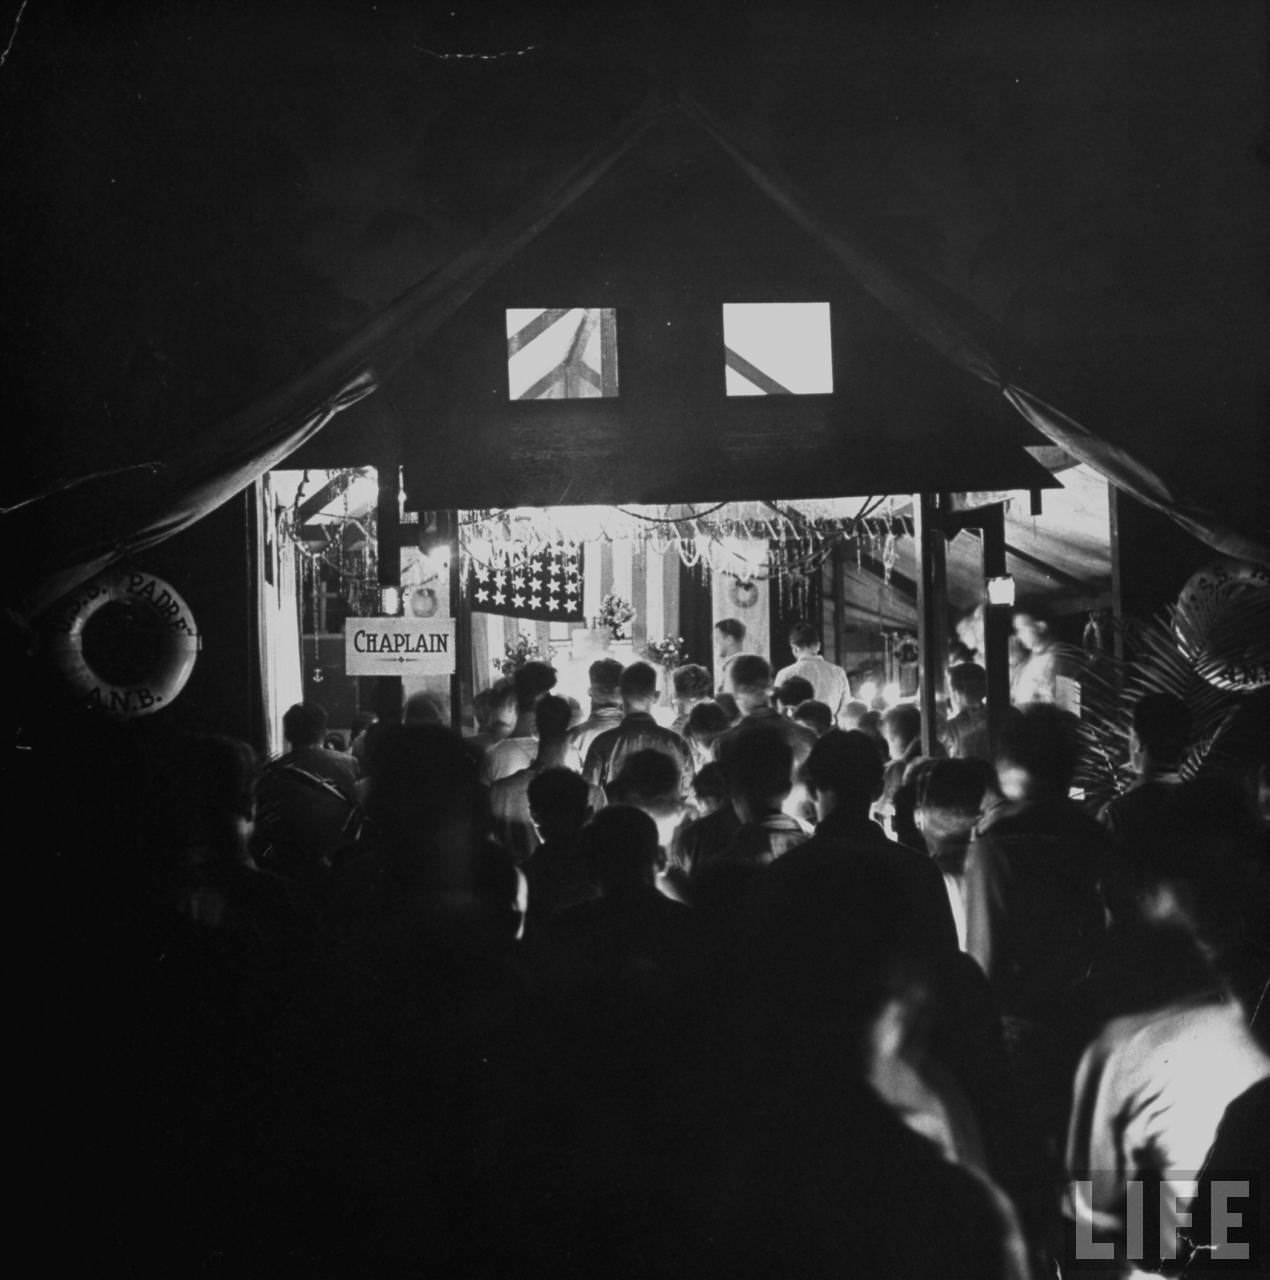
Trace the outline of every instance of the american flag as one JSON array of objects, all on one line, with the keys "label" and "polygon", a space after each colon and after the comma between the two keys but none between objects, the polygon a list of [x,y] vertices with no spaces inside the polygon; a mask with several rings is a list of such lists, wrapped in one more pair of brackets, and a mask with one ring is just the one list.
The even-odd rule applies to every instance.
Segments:
[{"label": "american flag", "polygon": [[584,622],[581,546],[556,544],[538,551],[498,558],[488,564],[469,560],[467,580],[467,595],[473,609],[482,612],[546,622]]}]

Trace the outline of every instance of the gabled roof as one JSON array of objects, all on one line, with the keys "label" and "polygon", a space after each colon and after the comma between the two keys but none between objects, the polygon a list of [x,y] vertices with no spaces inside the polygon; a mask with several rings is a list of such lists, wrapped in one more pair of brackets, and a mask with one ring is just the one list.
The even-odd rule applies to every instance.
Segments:
[{"label": "gabled roof", "polygon": [[755,160],[724,126],[691,100],[657,94],[620,123],[606,143],[501,224],[406,291],[329,356],[240,413],[206,428],[196,448],[183,444],[138,466],[64,480],[38,496],[24,495],[5,512],[12,536],[31,548],[27,594],[18,612],[29,618],[93,573],[121,556],[135,554],[188,526],[312,440],[336,416],[386,383],[503,267],[528,247],[590,191],[661,122],[669,119],[708,138],[748,181],[839,264],[844,272],[933,352],[1013,407],[1022,420],[1131,495],[1171,516],[1196,536],[1228,554],[1270,561],[1270,547],[1225,525],[1218,515],[1192,505],[1155,473],[1054,406],[1043,382],[1023,370],[1002,332],[930,282],[900,270],[845,231],[770,167]]}]

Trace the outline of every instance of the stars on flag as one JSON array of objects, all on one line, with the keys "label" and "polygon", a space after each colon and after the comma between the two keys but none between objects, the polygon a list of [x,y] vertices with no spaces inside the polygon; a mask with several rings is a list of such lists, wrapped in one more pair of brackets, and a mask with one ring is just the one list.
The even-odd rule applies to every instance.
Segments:
[{"label": "stars on flag", "polygon": [[539,621],[582,622],[584,618],[582,605],[583,583],[581,568],[581,545],[558,544],[507,553],[495,548],[493,558],[487,562],[468,562],[468,596],[477,610]]}]

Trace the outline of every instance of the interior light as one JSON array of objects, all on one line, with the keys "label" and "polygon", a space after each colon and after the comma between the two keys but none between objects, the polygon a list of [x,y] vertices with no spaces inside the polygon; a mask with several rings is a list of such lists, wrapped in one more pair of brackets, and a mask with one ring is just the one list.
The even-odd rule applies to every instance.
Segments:
[{"label": "interior light", "polygon": [[400,593],[398,588],[394,586],[380,587],[380,615],[385,616],[397,616],[400,611]]},{"label": "interior light", "polygon": [[1015,581],[1011,575],[991,578],[987,580],[987,593],[988,603],[992,605],[1012,606],[1015,602]]}]

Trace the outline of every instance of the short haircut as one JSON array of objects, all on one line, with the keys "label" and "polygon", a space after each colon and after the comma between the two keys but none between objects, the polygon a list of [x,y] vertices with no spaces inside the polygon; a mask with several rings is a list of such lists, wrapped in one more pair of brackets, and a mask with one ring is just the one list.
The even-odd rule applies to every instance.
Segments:
[{"label": "short haircut", "polygon": [[1003,725],[996,755],[998,763],[1013,765],[1053,789],[1066,791],[1071,785],[1079,758],[1079,722],[1076,717],[1050,703],[1030,703],[1023,707],[1014,709]]},{"label": "short haircut", "polygon": [[1191,713],[1185,702],[1173,694],[1161,692],[1146,695],[1138,700],[1132,711],[1132,725],[1140,744],[1161,764],[1178,764],[1190,740],[1192,729]]},{"label": "short haircut", "polygon": [[895,735],[906,747],[920,736],[922,723],[920,711],[916,705],[909,703],[901,703],[887,710],[882,717],[884,732]]},{"label": "short haircut", "polygon": [[788,642],[792,648],[811,648],[820,645],[820,636],[817,628],[807,621],[799,621],[791,626],[788,636]]},{"label": "short haircut", "polygon": [[709,761],[698,770],[693,779],[691,786],[693,794],[700,800],[714,799],[722,801],[727,799],[727,784],[722,768],[716,761]]},{"label": "short haircut", "polygon": [[712,689],[712,679],[708,669],[699,664],[686,664],[675,669],[672,676],[673,689],[676,696],[685,699],[701,699],[709,696]]},{"label": "short haircut", "polygon": [[622,698],[650,699],[657,693],[657,672],[648,662],[636,661],[624,668],[621,674],[619,687]]},{"label": "short haircut", "polygon": [[882,791],[884,768],[881,751],[869,736],[857,730],[847,731],[832,729],[816,741],[802,769],[801,777],[813,790],[831,792],[849,806],[866,808]]},{"label": "short haircut", "polygon": [[829,731],[835,725],[832,710],[826,703],[813,699],[808,699],[798,704],[793,713],[794,719],[811,727],[819,736]]},{"label": "short haircut", "polygon": [[974,702],[982,702],[987,694],[987,681],[985,669],[977,663],[967,661],[958,663],[948,669],[948,682],[949,688],[968,700]]},{"label": "short haircut", "polygon": [[283,716],[283,730],[287,741],[295,748],[316,745],[324,739],[328,722],[328,714],[325,707],[315,701],[292,705]]},{"label": "short haircut", "polygon": [[646,748],[632,753],[623,760],[617,774],[607,787],[607,794],[616,803],[633,805],[647,811],[663,813],[682,806],[682,777],[678,763],[666,752],[657,748]]},{"label": "short haircut", "polygon": [[734,688],[739,691],[754,692],[764,692],[771,686],[772,674],[770,664],[762,656],[743,654],[736,657],[731,663],[728,669],[728,676]]},{"label": "short haircut", "polygon": [[533,776],[528,783],[528,799],[530,810],[546,839],[567,838],[581,828],[589,813],[591,789],[585,780],[577,773],[562,766],[546,768]]},{"label": "short haircut", "polygon": [[726,779],[730,796],[746,799],[752,803],[762,803],[787,795],[792,785],[793,749],[784,736],[769,729],[743,725],[722,739],[719,748],[719,761]]},{"label": "short haircut", "polygon": [[503,677],[490,686],[477,692],[473,698],[473,712],[478,727],[483,730],[492,722],[497,712],[510,701],[514,693],[511,681]]},{"label": "short haircut", "polygon": [[921,815],[925,831],[940,840],[968,837],[980,814],[985,797],[993,783],[990,766],[985,761],[969,759],[937,759],[926,762],[926,769],[917,783],[916,810]]},{"label": "short haircut", "polygon": [[535,713],[538,736],[540,740],[557,741],[567,736],[573,715],[573,708],[567,699],[549,693],[542,696],[535,705]]},{"label": "short haircut", "polygon": [[704,700],[693,707],[685,722],[683,732],[685,737],[702,745],[709,746],[734,723],[725,710],[716,700]]},{"label": "short haircut", "polygon": [[746,636],[746,626],[736,618],[725,618],[715,624],[714,629],[722,634],[742,643]]},{"label": "short haircut", "polygon": [[531,660],[526,662],[513,673],[512,679],[515,692],[517,709],[520,714],[533,708],[539,697],[554,687],[557,681],[557,674],[554,668],[548,663],[536,660]]},{"label": "short haircut", "polygon": [[804,677],[794,675],[788,678],[775,689],[775,696],[778,703],[784,706],[796,706],[813,698],[815,691],[811,682]]},{"label": "short haircut", "polygon": [[617,803],[603,809],[583,828],[580,853],[592,862],[598,883],[604,891],[651,881],[655,873],[660,855],[659,833],[654,819],[637,807]]},{"label": "short haircut", "polygon": [[620,661],[612,657],[599,659],[591,663],[588,669],[589,684],[592,689],[607,694],[617,694],[622,674],[623,667]]}]

